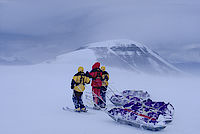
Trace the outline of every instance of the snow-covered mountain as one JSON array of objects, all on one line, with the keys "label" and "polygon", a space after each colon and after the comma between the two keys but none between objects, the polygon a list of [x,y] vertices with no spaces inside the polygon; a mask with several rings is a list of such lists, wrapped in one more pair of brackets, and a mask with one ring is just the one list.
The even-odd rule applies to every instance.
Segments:
[{"label": "snow-covered mountain", "polygon": [[[73,52],[59,56],[58,60],[66,60],[69,62],[70,57],[78,57],[79,61],[84,61],[79,59],[81,58],[90,59],[90,57],[93,57],[91,63],[92,65],[92,61],[98,61],[104,65],[114,67],[122,68],[132,70],[136,72],[143,73],[175,73],[180,72],[178,69],[166,61],[162,58],[155,52],[143,45],[139,43],[129,40],[111,40],[109,41],[93,43],[92,43],[80,48]],[[91,54],[89,55],[86,54]],[[85,63],[80,63],[83,64]]]}]

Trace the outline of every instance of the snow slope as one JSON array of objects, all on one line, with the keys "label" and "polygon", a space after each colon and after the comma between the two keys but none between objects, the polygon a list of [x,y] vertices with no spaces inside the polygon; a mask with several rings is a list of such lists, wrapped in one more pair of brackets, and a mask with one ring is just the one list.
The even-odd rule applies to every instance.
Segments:
[{"label": "snow slope", "polygon": [[[0,131],[1,134],[69,134],[73,133],[78,134],[92,134],[113,133],[117,134],[126,133],[151,134],[152,132],[116,123],[111,118],[101,111],[97,111],[89,110],[88,114],[82,114],[63,111],[61,107],[66,106],[74,107],[71,99],[72,91],[70,88],[70,84],[72,77],[77,71],[78,66],[80,65],[84,66],[85,70],[90,70],[92,65],[95,61],[91,56],[93,53],[83,52],[85,54],[78,57],[76,52],[72,53],[65,57],[61,56],[51,62],[28,66],[0,66],[0,104],[1,108],[0,113],[1,118],[0,123],[1,128]],[[199,131],[198,127],[200,118],[199,111],[199,92],[200,84],[199,82],[200,78],[194,77],[162,77],[146,75],[139,75],[132,72],[120,69],[107,67],[107,69],[110,74],[110,86],[115,89],[122,91],[124,89],[143,89],[148,91],[154,100],[160,100],[173,103],[175,110],[175,120],[162,131],[156,133],[158,134],[181,134],[198,133]],[[92,90],[88,84],[86,91]],[[91,58],[84,58],[84,56],[90,57]]]}]

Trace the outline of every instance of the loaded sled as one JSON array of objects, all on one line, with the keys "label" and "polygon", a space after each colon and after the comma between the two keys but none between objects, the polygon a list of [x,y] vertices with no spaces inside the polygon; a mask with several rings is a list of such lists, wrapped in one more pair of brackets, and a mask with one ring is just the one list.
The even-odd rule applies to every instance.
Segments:
[{"label": "loaded sled", "polygon": [[[112,90],[112,95],[110,95],[110,98],[107,94],[107,98],[110,100],[111,104],[107,104],[107,107],[106,112],[111,118],[120,123],[142,128],[145,129],[153,131],[158,131],[164,129],[168,123],[172,122],[174,113],[174,107],[169,103],[152,101],[148,92],[141,90],[125,90],[119,94],[115,94]],[[86,94],[86,99],[92,101],[92,96],[89,96],[89,94]]]},{"label": "loaded sled", "polygon": [[148,92],[145,92],[141,90],[126,90],[122,92],[121,95],[113,95],[110,97],[110,101],[116,106],[126,106],[124,107],[130,106],[136,110],[140,111],[139,112],[143,111],[148,112],[152,111],[159,114],[163,116],[165,122],[168,123],[172,122],[174,113],[174,108],[171,103],[160,102],[152,101]]}]

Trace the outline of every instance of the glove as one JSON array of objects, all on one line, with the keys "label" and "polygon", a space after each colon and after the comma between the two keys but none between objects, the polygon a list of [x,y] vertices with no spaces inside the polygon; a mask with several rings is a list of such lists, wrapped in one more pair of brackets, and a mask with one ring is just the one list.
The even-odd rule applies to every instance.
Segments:
[{"label": "glove", "polygon": [[89,77],[89,73],[90,72],[86,71],[86,76]]},{"label": "glove", "polygon": [[108,80],[108,76],[105,76],[105,80],[109,81]]},{"label": "glove", "polygon": [[102,91],[106,92],[107,90],[107,86],[101,88],[102,90]]}]

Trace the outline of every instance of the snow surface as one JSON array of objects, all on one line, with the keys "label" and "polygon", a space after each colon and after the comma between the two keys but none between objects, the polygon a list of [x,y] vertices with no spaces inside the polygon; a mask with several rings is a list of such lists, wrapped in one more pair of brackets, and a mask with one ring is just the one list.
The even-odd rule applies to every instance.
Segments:
[{"label": "snow surface", "polygon": [[[76,56],[76,52],[66,55],[58,57],[54,61],[50,61],[40,64],[28,66],[0,66],[0,104],[1,108],[0,113],[0,134],[70,134],[74,133],[81,134],[100,134],[105,133],[120,134],[124,133],[145,134],[151,134],[153,132],[117,123],[112,120],[106,113],[99,111],[89,110],[89,112],[81,114],[72,112],[63,111],[61,107],[66,106],[73,107],[72,98],[72,91],[70,88],[70,83],[73,76],[77,71],[78,66],[80,65],[84,66],[85,70],[91,70],[91,66],[95,62],[92,56],[92,53],[87,53],[81,52],[85,55]],[[153,100],[171,102],[175,108],[175,116],[174,121],[163,130],[155,133],[159,134],[195,134],[199,133],[199,122],[200,118],[199,109],[199,99],[200,78],[196,77],[182,76],[183,77],[169,76],[164,77],[145,75],[141,75],[128,71],[109,67],[105,69],[110,73],[110,87],[119,91],[126,89],[142,89],[149,92]],[[90,85],[88,85],[86,91],[91,91]]]}]

